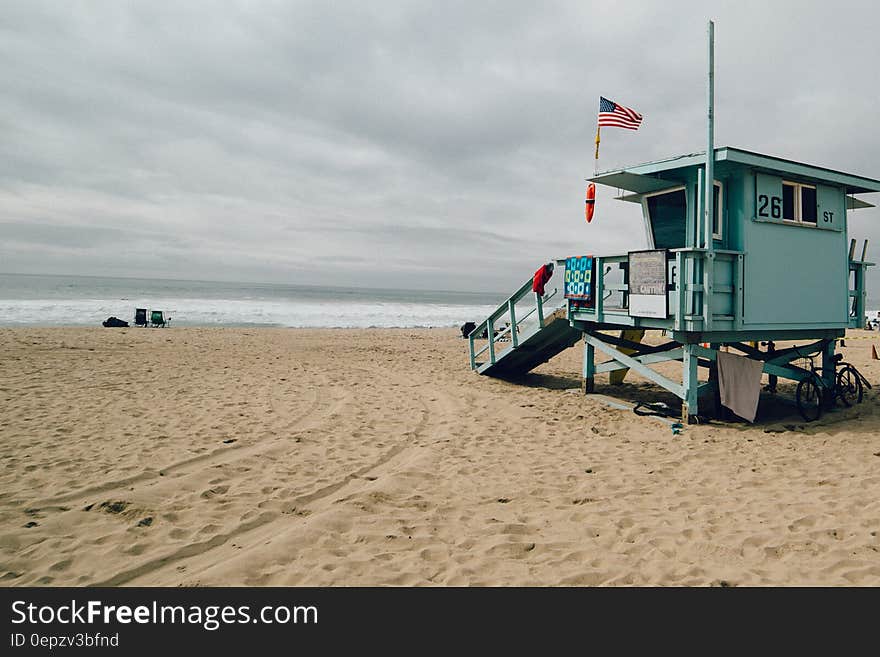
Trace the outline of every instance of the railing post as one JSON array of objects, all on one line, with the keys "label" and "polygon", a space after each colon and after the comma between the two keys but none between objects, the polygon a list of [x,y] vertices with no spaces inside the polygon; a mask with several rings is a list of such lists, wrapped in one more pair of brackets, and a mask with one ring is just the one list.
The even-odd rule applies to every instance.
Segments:
[{"label": "railing post", "polygon": [[686,313],[685,280],[685,254],[680,251],[675,253],[676,259],[676,274],[675,279],[677,303],[677,311],[674,320],[674,328],[677,332],[683,330],[683,319]]},{"label": "railing post", "polygon": [[704,318],[702,330],[705,332],[712,330],[713,314],[714,278],[714,269],[715,255],[713,251],[708,251],[703,254],[703,260],[704,264],[703,269],[703,314]]},{"label": "railing post", "polygon": [[487,321],[487,335],[489,342],[489,347],[490,361],[493,365],[496,362],[494,344],[494,326],[493,321],[490,317]]},{"label": "railing post", "polygon": [[855,277],[856,285],[856,308],[858,328],[864,328],[865,324],[866,300],[865,275],[867,266],[863,264],[859,264],[857,268]]},{"label": "railing post", "polygon": [[596,322],[601,323],[604,319],[603,301],[604,293],[604,266],[601,257],[593,257],[593,275],[595,278],[595,283],[594,287],[595,297]]},{"label": "railing post", "polygon": [[735,279],[733,295],[734,307],[734,319],[735,317],[734,329],[738,330],[742,328],[743,320],[743,299],[744,277],[744,254],[738,254],[734,265]]},{"label": "railing post", "polygon": [[544,328],[543,300],[542,295],[537,293],[535,293],[538,318],[538,324],[540,328]]},{"label": "railing post", "polygon": [[518,346],[518,342],[515,311],[515,303],[512,298],[508,300],[508,305],[510,320],[510,334],[512,347],[515,348]]},{"label": "railing post", "polygon": [[469,352],[471,369],[473,370],[476,369],[476,360],[475,355],[474,336],[476,331],[474,330],[468,335],[469,345]]}]

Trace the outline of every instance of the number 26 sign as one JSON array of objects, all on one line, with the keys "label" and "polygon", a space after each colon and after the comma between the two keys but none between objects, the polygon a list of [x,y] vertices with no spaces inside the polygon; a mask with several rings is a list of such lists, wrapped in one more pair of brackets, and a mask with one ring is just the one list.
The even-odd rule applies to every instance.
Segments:
[{"label": "number 26 sign", "polygon": [[[782,216],[782,199],[777,196],[768,197],[765,193],[758,196],[758,217],[771,217],[775,219],[780,219]],[[768,204],[769,206],[769,214],[768,211]]]}]

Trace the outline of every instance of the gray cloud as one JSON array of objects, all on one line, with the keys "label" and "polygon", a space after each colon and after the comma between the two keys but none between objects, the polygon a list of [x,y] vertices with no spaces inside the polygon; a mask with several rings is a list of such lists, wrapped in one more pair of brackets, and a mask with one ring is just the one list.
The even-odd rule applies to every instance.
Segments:
[{"label": "gray cloud", "polygon": [[[638,108],[646,117],[638,133],[608,130],[603,134],[602,169],[702,149],[704,140],[706,19],[716,18],[717,142],[878,177],[880,137],[873,127],[880,99],[874,26],[880,11],[872,3],[734,2],[527,3],[523,2],[447,3],[193,2],[18,2],[6,3],[0,23],[0,65],[5,85],[0,100],[0,270],[118,275],[161,261],[157,275],[188,278],[504,290],[517,286],[543,260],[576,252],[617,253],[644,244],[638,207],[612,201],[613,190],[600,190],[597,218],[588,228],[582,219],[583,179],[592,172],[592,143],[599,94]],[[849,232],[880,246],[880,210],[853,212]],[[874,291],[880,290],[880,272],[870,272]]]}]

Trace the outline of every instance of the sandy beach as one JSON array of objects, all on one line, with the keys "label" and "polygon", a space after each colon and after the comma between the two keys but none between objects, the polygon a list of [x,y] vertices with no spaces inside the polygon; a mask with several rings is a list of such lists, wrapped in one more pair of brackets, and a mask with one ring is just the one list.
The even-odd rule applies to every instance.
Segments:
[{"label": "sandy beach", "polygon": [[[806,424],[791,407],[761,408],[756,425],[727,422],[688,426],[675,436],[666,422],[610,407],[599,397],[579,394],[582,347],[570,349],[518,383],[482,378],[468,369],[466,343],[455,330],[133,329],[0,329],[0,583],[7,586],[77,585],[880,585],[880,400],[876,386],[860,405]],[[874,383],[880,383],[880,361],[869,360],[875,334],[855,331],[842,351]],[[628,399],[666,399],[657,388],[631,375],[626,384],[612,389],[604,376],[597,379],[597,393]]]}]

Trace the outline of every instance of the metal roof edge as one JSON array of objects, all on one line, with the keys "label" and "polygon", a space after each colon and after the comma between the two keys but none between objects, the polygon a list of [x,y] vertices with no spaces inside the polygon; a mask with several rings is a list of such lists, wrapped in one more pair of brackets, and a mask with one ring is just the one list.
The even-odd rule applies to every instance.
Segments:
[{"label": "metal roof edge", "polygon": [[[845,186],[848,194],[880,192],[880,180],[827,168],[786,159],[728,146],[715,148],[716,161],[727,161],[770,171],[781,172]],[[705,158],[705,151],[694,153],[690,153],[636,165],[604,171],[588,179],[595,182],[601,182],[600,178],[609,177],[614,174],[649,175],[702,164]]]},{"label": "metal roof edge", "polygon": [[847,193],[861,193],[880,192],[880,180],[823,167],[772,156],[765,155],[746,150],[729,147],[725,147],[725,160],[759,168],[782,172],[844,185],[848,188]]}]

